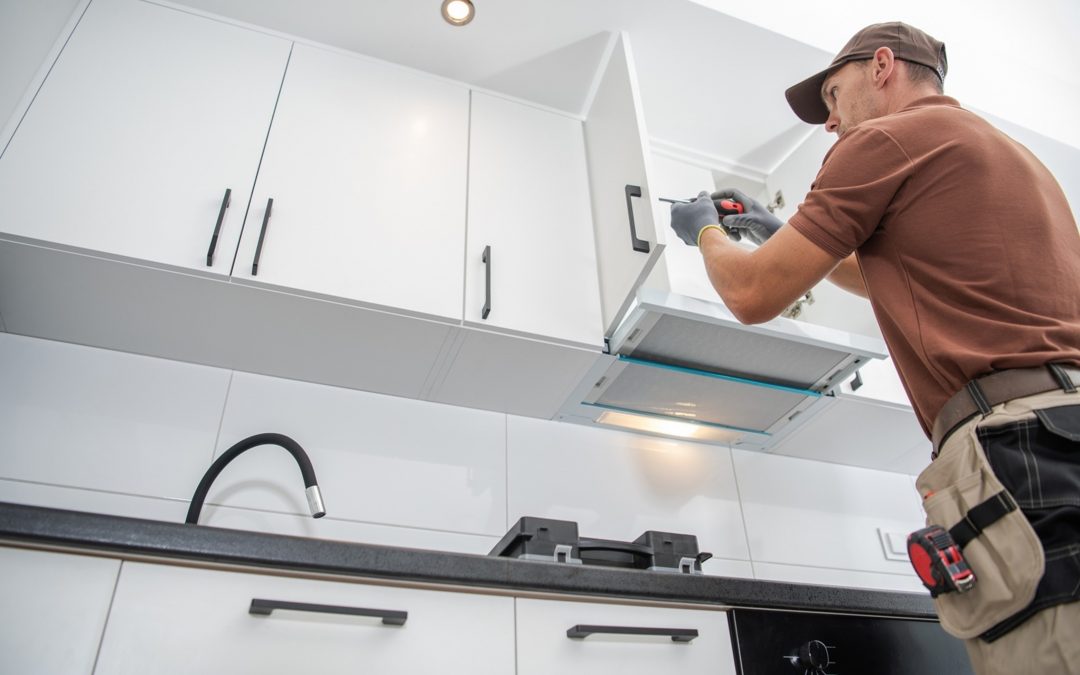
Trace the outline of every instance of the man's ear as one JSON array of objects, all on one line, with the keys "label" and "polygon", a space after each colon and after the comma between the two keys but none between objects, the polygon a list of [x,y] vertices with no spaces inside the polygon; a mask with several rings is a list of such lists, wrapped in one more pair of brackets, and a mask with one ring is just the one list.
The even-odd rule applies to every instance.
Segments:
[{"label": "man's ear", "polygon": [[896,62],[895,57],[891,49],[883,46],[878,48],[874,54],[872,62],[872,73],[875,86],[879,88],[883,87],[888,80],[890,80],[896,69]]}]

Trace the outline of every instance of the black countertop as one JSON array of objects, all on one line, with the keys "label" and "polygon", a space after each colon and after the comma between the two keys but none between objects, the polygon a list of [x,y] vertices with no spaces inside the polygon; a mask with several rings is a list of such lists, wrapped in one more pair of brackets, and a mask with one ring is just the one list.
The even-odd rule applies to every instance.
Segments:
[{"label": "black countertop", "polygon": [[693,604],[845,612],[929,618],[936,617],[929,595],[821,586],[733,578],[539,562],[258,533],[4,503],[0,502],[0,540],[105,552],[121,556],[140,556],[385,580],[493,588],[511,592],[546,593]]}]

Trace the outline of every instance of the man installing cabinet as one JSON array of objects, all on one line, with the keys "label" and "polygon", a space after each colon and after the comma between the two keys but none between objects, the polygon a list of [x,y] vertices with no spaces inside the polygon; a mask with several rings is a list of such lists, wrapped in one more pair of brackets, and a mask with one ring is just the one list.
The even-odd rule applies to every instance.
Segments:
[{"label": "man installing cabinet", "polygon": [[[1080,237],[1066,198],[1051,174],[1029,151],[942,93],[947,67],[945,45],[916,28],[897,22],[872,25],[856,33],[825,70],[786,90],[787,100],[798,117],[838,135],[807,195],[786,225],[738,190],[724,190],[672,207],[672,227],[683,241],[700,248],[710,281],[729,309],[745,324],[769,321],[824,278],[869,300],[919,421],[934,445],[933,460],[917,479],[929,526],[951,538],[926,537],[927,555],[947,561],[958,550],[975,576],[936,589],[935,603],[943,628],[965,641],[976,673],[1080,673],[1080,399]],[[720,218],[713,200],[736,199],[746,212]],[[759,246],[749,251],[728,239],[746,238]],[[912,555],[917,572],[928,561]]]}]

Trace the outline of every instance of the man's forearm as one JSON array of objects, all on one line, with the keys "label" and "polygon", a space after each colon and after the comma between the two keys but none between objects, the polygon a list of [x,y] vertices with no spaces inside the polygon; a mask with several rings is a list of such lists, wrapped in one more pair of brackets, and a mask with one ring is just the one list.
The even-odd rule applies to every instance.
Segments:
[{"label": "man's forearm", "polygon": [[774,318],[834,269],[838,262],[792,228],[781,229],[760,247],[749,251],[733,243],[719,229],[709,228],[702,233],[699,244],[710,282],[730,311],[743,323],[760,323]]}]

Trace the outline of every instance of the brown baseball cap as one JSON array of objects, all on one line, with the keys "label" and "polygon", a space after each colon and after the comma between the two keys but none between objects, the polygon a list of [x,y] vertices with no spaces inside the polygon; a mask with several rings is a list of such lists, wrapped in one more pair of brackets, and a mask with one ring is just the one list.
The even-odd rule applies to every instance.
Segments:
[{"label": "brown baseball cap", "polygon": [[822,98],[821,89],[827,77],[848,62],[872,58],[876,50],[881,47],[889,47],[897,59],[924,65],[934,70],[943,83],[947,70],[945,45],[921,30],[900,22],[872,24],[856,33],[842,49],[826,69],[787,89],[785,95],[791,108],[800,119],[811,124],[822,124],[827,121],[829,113]]}]

